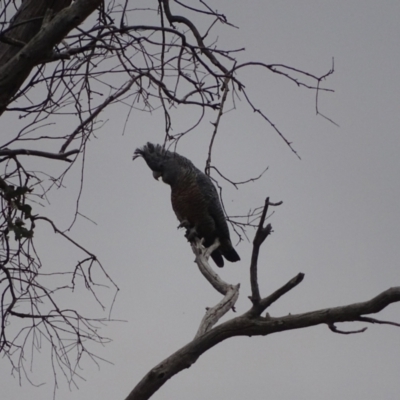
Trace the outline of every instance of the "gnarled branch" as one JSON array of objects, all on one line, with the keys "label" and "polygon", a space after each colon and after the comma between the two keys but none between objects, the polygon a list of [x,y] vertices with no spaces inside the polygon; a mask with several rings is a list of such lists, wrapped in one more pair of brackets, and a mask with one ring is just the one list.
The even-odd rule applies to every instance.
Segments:
[{"label": "gnarled branch", "polygon": [[219,293],[223,294],[224,298],[215,306],[207,309],[206,313],[202,320],[198,330],[195,336],[196,339],[208,331],[218,322],[220,318],[233,308],[239,296],[239,292],[240,284],[234,285],[229,284],[224,281],[213,271],[208,262],[208,260],[211,254],[220,244],[218,238],[213,245],[206,249],[203,246],[200,240],[196,238],[192,245],[192,249],[196,257],[195,261],[198,266],[201,273]]},{"label": "gnarled branch", "polygon": [[390,304],[400,301],[400,287],[394,287],[383,292],[370,300],[345,306],[330,308],[295,315],[291,315],[275,318],[269,317],[249,317],[248,313],[230,320],[215,327],[186,345],[151,369],[126,398],[126,400],[147,400],[169,379],[184,369],[189,368],[205,352],[226,339],[239,336],[264,336],[275,333],[289,330],[300,329],[322,324],[330,325],[341,322],[351,322],[360,320],[364,315],[376,313],[382,310]]}]

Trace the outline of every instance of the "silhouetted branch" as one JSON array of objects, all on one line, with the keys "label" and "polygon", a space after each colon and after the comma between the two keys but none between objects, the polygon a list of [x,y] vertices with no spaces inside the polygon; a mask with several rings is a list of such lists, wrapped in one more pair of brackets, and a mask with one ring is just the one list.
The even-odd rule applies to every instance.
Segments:
[{"label": "silhouetted branch", "polygon": [[320,115],[327,120],[336,126],[339,127],[339,125],[330,118],[323,114],[319,111],[318,103],[318,99],[319,93],[322,89],[320,87],[321,82],[334,73],[334,58],[332,58],[332,66],[330,70],[325,74],[322,76],[318,78],[318,81],[316,91],[315,108],[317,116],[318,115]]},{"label": "silhouetted branch", "polygon": [[199,328],[196,334],[195,338],[199,337],[208,331],[218,322],[220,318],[233,308],[239,296],[239,291],[240,285],[231,285],[222,280],[218,274],[213,271],[208,262],[208,260],[212,252],[221,245],[217,239],[214,244],[205,249],[201,242],[197,237],[191,245],[193,251],[196,256],[195,262],[198,266],[201,273],[218,292],[224,295],[224,298],[216,305],[207,309],[206,313],[202,320]]},{"label": "silhouetted branch", "polygon": [[271,224],[264,226],[265,219],[267,214],[269,205],[277,206],[282,204],[282,202],[276,203],[270,203],[269,198],[267,196],[256,234],[253,241],[253,249],[251,258],[250,273],[250,279],[252,294],[250,298],[253,304],[258,304],[261,298],[259,290],[258,279],[258,274],[257,267],[260,248],[262,244],[265,240],[267,236],[271,234],[272,230]]},{"label": "silhouetted branch", "polygon": [[[293,278],[283,286],[274,292],[270,295],[262,299],[257,302],[253,302],[253,307],[249,310],[248,315],[251,316],[260,316],[262,312],[268,308],[272,304],[285,294],[302,282],[305,275],[302,273],[300,273]],[[253,301],[251,297],[249,299]]]},{"label": "silhouetted branch", "polygon": [[375,324],[379,324],[390,325],[400,327],[400,323],[396,323],[391,321],[387,321],[379,320],[374,318],[366,317],[361,317],[357,320],[360,321]]},{"label": "silhouetted branch", "polygon": [[217,134],[220,121],[223,114],[225,102],[226,102],[228,91],[229,93],[229,85],[230,77],[227,76],[224,82],[223,87],[223,93],[221,101],[219,110],[216,121],[213,123],[214,127],[214,128],[210,141],[207,160],[206,161],[205,174],[209,176],[210,174],[211,157],[212,151],[213,146],[216,135]]},{"label": "silhouetted branch", "polygon": [[337,329],[337,328],[334,323],[328,323],[327,325],[332,332],[346,335],[351,334],[362,333],[366,331],[367,329],[367,327],[362,328],[358,330],[345,331]]},{"label": "silhouetted branch", "polygon": [[268,123],[275,131],[284,141],[286,144],[296,156],[300,159],[302,159],[292,145],[292,142],[290,142],[272,121],[262,110],[256,107],[250,99],[245,90],[246,89],[242,89],[242,92],[244,95],[248,104],[249,104],[253,111],[254,112],[262,116],[263,119],[268,122]]},{"label": "silhouetted branch", "polygon": [[19,155],[23,155],[34,156],[64,161],[73,162],[67,158],[72,155],[77,154],[81,151],[77,149],[72,150],[62,154],[58,153],[52,153],[35,150],[29,149],[2,149],[0,152],[0,156],[13,157]]},{"label": "silhouetted branch", "polygon": [[[240,79],[241,70],[256,64],[271,72],[276,73],[308,89],[330,91],[319,85],[331,72],[319,78],[309,73],[279,64],[247,63],[238,65],[234,56],[244,48],[221,49],[211,35],[216,24],[231,26],[224,14],[214,10],[204,2],[197,8],[178,2],[174,3],[179,12],[172,14],[170,0],[160,0],[143,9],[155,23],[135,25],[138,9],[129,2],[103,2],[99,0],[25,0],[21,2],[6,1],[0,11],[0,112],[14,115],[15,123],[0,147],[0,164],[3,168],[0,175],[0,281],[1,315],[0,350],[18,370],[24,373],[24,341],[10,340],[6,334],[16,317],[27,323],[22,332],[49,338],[53,366],[61,365],[68,380],[72,382],[82,353],[94,358],[79,340],[86,339],[103,342],[92,322],[72,309],[69,315],[53,300],[53,292],[74,290],[79,278],[102,308],[91,273],[95,265],[101,270],[103,278],[118,290],[93,253],[57,227],[56,223],[38,213],[37,206],[53,187],[61,188],[65,177],[75,163],[82,161],[79,192],[76,199],[75,217],[79,215],[79,197],[82,190],[86,147],[96,131],[106,122],[99,119],[104,110],[116,105],[127,110],[125,125],[134,111],[154,112],[164,111],[166,147],[174,146],[180,138],[200,125],[208,111],[217,111],[210,143],[207,171],[213,168],[225,179],[235,186],[255,180],[261,176],[242,182],[230,181],[211,165],[211,154],[224,111],[231,101],[235,107],[235,95],[242,90],[249,105],[266,120],[294,151],[290,143],[267,115],[251,99]],[[54,231],[85,254],[84,258],[73,265],[72,270],[57,275],[61,283],[47,288],[41,282],[45,270],[35,249],[36,230],[41,227],[41,220],[49,223]],[[214,287],[225,296],[219,304],[207,311],[196,337],[207,336],[221,317],[234,306],[240,286],[231,285],[214,276],[207,262],[210,249],[204,251],[199,247],[198,265],[200,269]],[[260,296],[257,279],[258,250],[271,230],[270,225],[263,227],[269,202],[256,235],[252,263],[252,299],[259,312],[297,284],[295,280],[264,299]],[[188,127],[173,135],[173,110],[181,105],[188,105],[200,111]],[[233,226],[241,241],[246,234],[246,228],[255,226],[262,209],[255,209]],[[43,170],[38,170],[37,163],[27,163],[26,155],[68,162],[61,172],[42,162]],[[71,347],[64,340],[64,327],[72,336]],[[60,153],[43,151],[54,147],[55,140]],[[201,16],[202,20],[196,25],[190,15]],[[72,347],[78,351],[75,361],[71,359]],[[316,87],[308,83],[306,79],[318,82]],[[62,328],[54,323],[58,316]],[[233,95],[228,99],[228,88]]]},{"label": "silhouetted branch", "polygon": [[79,134],[84,131],[88,124],[94,121],[94,120],[105,108],[111,104],[116,100],[127,92],[137,80],[141,78],[142,74],[134,77],[121,88],[112,95],[111,95],[100,105],[93,111],[91,113],[69,136],[65,142],[62,146],[60,150],[60,155],[65,154],[66,149],[75,138]]},{"label": "silhouetted branch", "polygon": [[49,22],[20,50],[19,55],[12,58],[4,65],[0,65],[0,115],[4,112],[7,105],[12,97],[16,92],[35,66],[39,64],[51,54],[54,47],[61,42],[67,34],[81,23],[101,4],[101,0],[77,0],[68,7],[64,8],[55,15],[53,19]]},{"label": "silhouetted branch", "polygon": [[[334,89],[324,88],[319,88],[318,85],[319,82],[327,77],[332,73],[331,70],[327,73],[320,77],[314,75],[306,71],[301,70],[287,65],[281,64],[269,64],[258,62],[251,61],[240,64],[234,67],[233,71],[237,71],[245,67],[254,66],[259,66],[269,70],[274,73],[281,75],[290,80],[294,82],[297,86],[301,86],[309,89],[325,91],[330,92],[334,92]],[[309,85],[301,81],[288,73],[282,71],[287,70],[298,74],[317,82],[316,86]]]},{"label": "silhouetted branch", "polygon": [[223,72],[226,77],[229,73],[227,68],[218,61],[211,50],[205,44],[202,37],[199,32],[196,26],[190,20],[185,17],[176,15],[172,15],[170,9],[168,0],[162,0],[166,16],[172,27],[174,23],[182,23],[186,25],[191,31],[195,37],[197,41],[198,45],[209,60]]},{"label": "silhouetted branch", "polygon": [[231,183],[237,190],[239,185],[242,185],[250,182],[254,182],[260,179],[268,169],[270,167],[266,167],[259,175],[254,178],[250,178],[244,181],[236,182],[235,182],[228,178],[219,171],[215,166],[211,166],[210,169],[214,169],[223,179],[230,183]]},{"label": "silhouetted branch", "polygon": [[127,397],[126,400],[147,400],[169,379],[184,369],[189,368],[200,356],[213,347],[226,339],[239,336],[264,336],[289,330],[300,329],[323,324],[330,326],[336,323],[357,321],[365,315],[379,312],[390,304],[400,301],[400,287],[396,287],[387,290],[370,300],[345,306],[324,309],[300,314],[283,316],[279,318],[255,316],[249,312],[216,326],[201,336],[195,339],[164,360],[148,372]]}]

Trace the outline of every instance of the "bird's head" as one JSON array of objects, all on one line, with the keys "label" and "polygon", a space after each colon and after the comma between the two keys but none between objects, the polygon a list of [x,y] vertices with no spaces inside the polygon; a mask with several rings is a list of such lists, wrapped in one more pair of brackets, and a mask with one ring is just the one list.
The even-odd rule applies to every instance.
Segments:
[{"label": "bird's head", "polygon": [[179,162],[183,157],[164,149],[161,145],[155,145],[151,143],[148,143],[141,148],[137,148],[134,153],[133,160],[141,156],[146,162],[152,171],[153,176],[157,181],[161,177],[163,182],[172,186],[177,180],[181,172],[181,168]]}]

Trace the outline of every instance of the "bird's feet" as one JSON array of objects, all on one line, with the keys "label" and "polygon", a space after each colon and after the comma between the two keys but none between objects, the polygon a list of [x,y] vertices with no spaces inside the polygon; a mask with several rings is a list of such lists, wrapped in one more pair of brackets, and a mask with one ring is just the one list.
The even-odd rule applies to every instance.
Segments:
[{"label": "bird's feet", "polygon": [[187,228],[185,235],[185,236],[189,242],[193,242],[196,237],[198,237],[198,235],[195,227],[190,227],[192,228]]},{"label": "bird's feet", "polygon": [[186,220],[182,220],[178,226],[177,229],[184,228],[188,230],[191,227],[189,221],[185,219]]},{"label": "bird's feet", "polygon": [[191,226],[189,222],[190,221],[185,220],[181,221],[177,228],[185,228],[186,230],[185,236],[189,242],[191,242],[198,236],[197,233],[196,228]]}]

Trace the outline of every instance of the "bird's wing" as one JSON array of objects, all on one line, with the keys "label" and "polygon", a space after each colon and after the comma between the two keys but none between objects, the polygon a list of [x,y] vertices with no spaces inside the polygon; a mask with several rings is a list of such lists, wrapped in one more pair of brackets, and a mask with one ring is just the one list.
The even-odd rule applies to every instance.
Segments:
[{"label": "bird's wing", "polygon": [[222,208],[217,190],[209,177],[200,171],[197,175],[197,181],[203,196],[205,196],[208,204],[208,212],[215,222],[217,234],[221,239],[225,239],[230,237],[228,227],[226,221],[225,215]]}]

